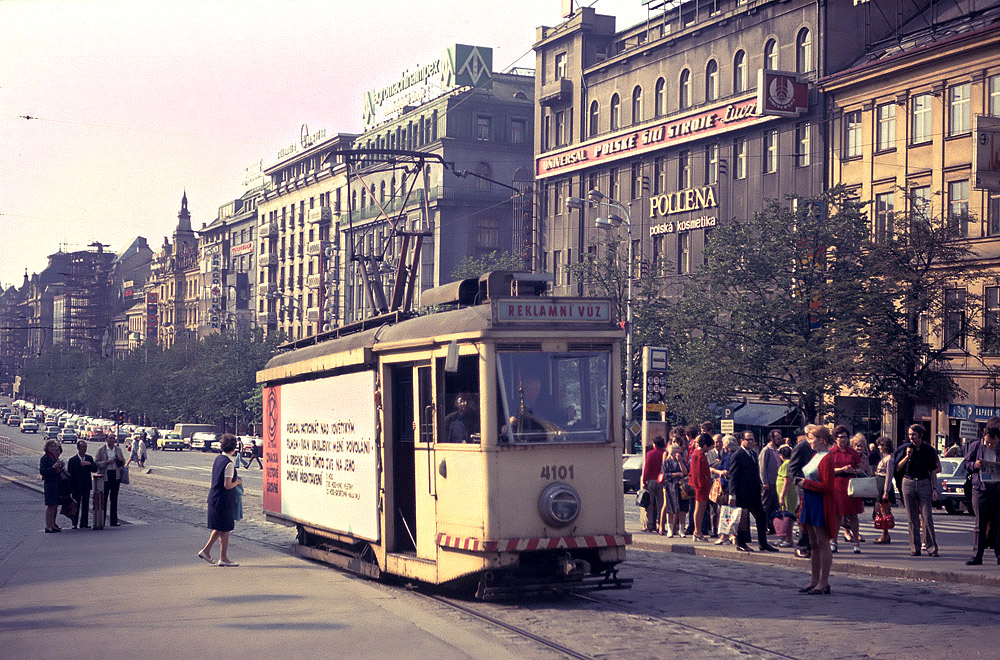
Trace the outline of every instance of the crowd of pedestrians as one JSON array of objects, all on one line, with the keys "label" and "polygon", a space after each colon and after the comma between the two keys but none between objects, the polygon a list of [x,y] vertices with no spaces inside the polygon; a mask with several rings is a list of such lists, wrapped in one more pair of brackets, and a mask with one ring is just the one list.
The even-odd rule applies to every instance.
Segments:
[{"label": "crowd of pedestrians", "polygon": [[[808,425],[800,435],[785,437],[779,429],[769,431],[765,446],[758,448],[756,434],[745,430],[738,435],[714,434],[712,422],[669,429],[669,438],[656,437],[645,457],[641,483],[649,494],[644,530],[673,538],[692,537],[695,541],[734,545],[739,552],[751,552],[750,517],[755,521],[758,551],[779,552],[779,548],[794,548],[795,556],[810,560],[810,583],[799,591],[806,595],[830,594],[829,575],[834,555],[845,542],[853,553],[861,554],[865,539],[859,528],[866,498],[875,502],[871,515],[881,535],[873,543],[891,544],[892,510],[900,497],[907,513],[907,530],[911,556],[939,557],[932,506],[938,499],[937,473],[942,469],[938,453],[925,439],[925,428],[917,423],[908,428],[907,441],[894,449],[892,440],[883,436],[870,443],[862,433],[852,435],[846,426]],[[976,516],[975,554],[965,564],[982,565],[986,548],[993,548],[1000,565],[1000,416],[989,419],[983,438],[970,444],[965,453],[963,465],[971,480],[973,510]],[[768,539],[769,534],[777,537],[774,546]]]}]

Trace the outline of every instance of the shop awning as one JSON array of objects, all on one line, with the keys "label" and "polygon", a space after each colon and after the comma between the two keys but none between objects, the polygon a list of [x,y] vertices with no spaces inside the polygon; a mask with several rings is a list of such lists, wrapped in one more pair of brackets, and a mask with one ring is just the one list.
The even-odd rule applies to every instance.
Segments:
[{"label": "shop awning", "polygon": [[734,419],[735,423],[745,426],[764,427],[772,425],[781,420],[794,410],[785,404],[757,403],[750,403],[734,412]]}]

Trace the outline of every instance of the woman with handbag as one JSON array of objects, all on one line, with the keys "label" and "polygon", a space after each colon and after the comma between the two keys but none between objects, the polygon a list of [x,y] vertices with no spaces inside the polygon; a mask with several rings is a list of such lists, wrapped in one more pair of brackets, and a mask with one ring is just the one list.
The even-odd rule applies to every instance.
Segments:
[{"label": "woman with handbag", "polygon": [[[876,506],[876,516],[880,513],[884,519],[891,516],[891,505],[895,504],[893,481],[890,476],[893,452],[892,441],[884,436],[878,439],[876,443],[880,453],[881,459],[875,471],[879,496]],[[882,535],[873,542],[880,544],[889,544],[891,540],[889,533],[890,527],[884,522],[882,527],[876,525],[876,529],[881,529]]]},{"label": "woman with handbag", "polygon": [[712,469],[713,474],[717,475],[721,490],[720,499],[720,507],[718,532],[719,537],[713,544],[720,545],[735,542],[736,534],[736,529],[742,514],[738,508],[734,513],[728,503],[728,469],[730,460],[735,451],[740,450],[740,445],[735,436],[727,434],[722,438],[722,450],[718,467]]},{"label": "woman with handbag", "polygon": [[694,539],[698,541],[707,541],[708,539],[701,533],[704,516],[707,509],[712,482],[709,464],[705,452],[715,443],[709,434],[702,433],[697,438],[697,448],[691,453],[689,484],[694,490],[695,507],[694,512]]},{"label": "woman with handbag", "polygon": [[839,528],[835,495],[835,470],[830,449],[834,442],[831,432],[825,426],[811,425],[805,428],[811,448],[816,452],[803,469],[804,477],[796,477],[796,485],[802,486],[803,492],[800,520],[809,537],[811,548],[810,560],[811,568],[811,579],[809,585],[799,590],[800,594],[815,595],[829,595],[831,591],[829,584],[829,576],[832,564],[832,551],[830,539],[835,537]]},{"label": "woman with handbag", "polygon": [[682,536],[682,529],[684,513],[681,509],[678,485],[687,475],[683,459],[683,449],[673,444],[663,462],[661,472],[663,491],[663,504],[659,519],[658,534],[671,538],[677,536]]}]

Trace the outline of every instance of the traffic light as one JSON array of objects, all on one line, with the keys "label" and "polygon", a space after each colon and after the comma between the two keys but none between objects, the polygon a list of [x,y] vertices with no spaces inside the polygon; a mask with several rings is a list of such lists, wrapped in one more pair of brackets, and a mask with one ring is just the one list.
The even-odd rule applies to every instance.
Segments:
[{"label": "traffic light", "polygon": [[119,411],[116,411],[116,422],[120,425],[124,423],[125,419],[125,411],[121,410],[117,410]]}]

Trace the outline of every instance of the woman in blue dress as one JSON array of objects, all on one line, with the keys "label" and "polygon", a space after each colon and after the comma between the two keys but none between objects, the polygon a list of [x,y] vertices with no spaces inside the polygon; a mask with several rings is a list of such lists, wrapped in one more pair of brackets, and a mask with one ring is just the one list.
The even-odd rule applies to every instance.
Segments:
[{"label": "woman in blue dress", "polygon": [[[208,528],[212,530],[207,543],[198,553],[198,557],[222,567],[236,567],[238,563],[231,561],[228,555],[229,536],[235,525],[234,515],[235,507],[235,487],[242,485],[242,480],[237,474],[235,455],[238,443],[235,434],[222,434],[220,445],[222,452],[215,460],[212,471],[212,483],[208,497]],[[220,559],[216,564],[211,557],[211,550],[216,541],[220,541]]]}]

